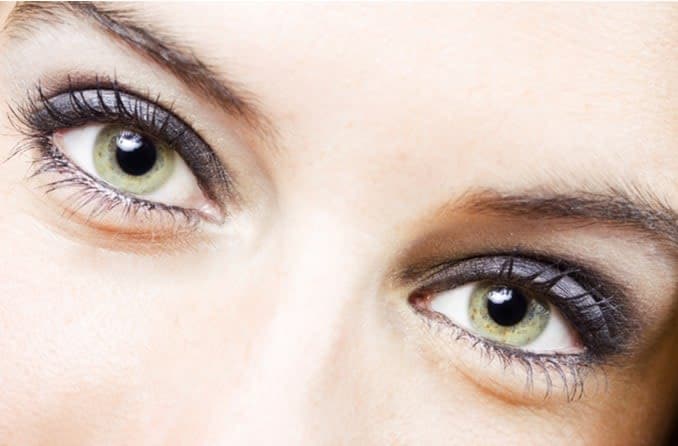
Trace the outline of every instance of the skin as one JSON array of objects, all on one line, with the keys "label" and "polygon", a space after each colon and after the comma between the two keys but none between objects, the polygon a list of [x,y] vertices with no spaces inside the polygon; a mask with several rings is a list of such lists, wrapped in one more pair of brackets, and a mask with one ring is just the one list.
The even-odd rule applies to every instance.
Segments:
[{"label": "skin", "polygon": [[[233,169],[245,201],[226,224],[210,226],[198,236],[178,233],[154,243],[147,236],[128,237],[115,216],[96,221],[65,215],[65,194],[44,195],[36,182],[27,180],[29,153],[0,164],[0,445],[426,444],[655,445],[666,434],[678,397],[676,308],[678,275],[675,249],[631,230],[485,215],[454,206],[455,200],[477,187],[509,192],[544,188],[597,190],[603,184],[640,184],[674,208],[678,207],[676,90],[671,82],[678,77],[678,9],[668,5],[199,5],[175,3],[133,6],[255,95],[275,130],[275,143],[263,140],[155,65],[116,44],[99,31],[72,18],[59,26],[35,26],[31,41],[19,44],[0,34],[0,154],[4,159],[23,137],[7,122],[8,107],[42,76],[81,68],[110,75],[175,104],[175,112],[186,119]],[[413,286],[392,279],[392,272],[423,259],[518,246],[590,258],[632,291],[634,306],[647,322],[633,353],[589,373],[583,396],[570,402],[557,381],[550,397],[544,398],[544,379],[537,376],[532,393],[525,392],[522,368],[489,362],[472,346],[422,322],[406,301]],[[13,5],[0,3],[0,19],[4,21]]]}]

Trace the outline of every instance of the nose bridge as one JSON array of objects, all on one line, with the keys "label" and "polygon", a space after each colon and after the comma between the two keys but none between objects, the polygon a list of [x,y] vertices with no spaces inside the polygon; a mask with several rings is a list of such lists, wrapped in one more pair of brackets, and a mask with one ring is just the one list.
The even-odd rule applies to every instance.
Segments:
[{"label": "nose bridge", "polygon": [[279,222],[279,227],[283,228],[279,237],[280,248],[277,254],[278,272],[267,291],[269,295],[256,298],[268,299],[275,308],[273,316],[257,335],[258,341],[254,347],[245,380],[224,410],[219,412],[211,422],[212,438],[211,444],[303,444],[312,436],[307,418],[314,396],[309,394],[320,370],[326,365],[335,344],[341,337],[341,319],[345,308],[359,292],[358,274],[360,267],[355,238],[345,232],[349,226],[338,224],[336,216],[328,212],[317,211],[289,218],[286,222]]}]

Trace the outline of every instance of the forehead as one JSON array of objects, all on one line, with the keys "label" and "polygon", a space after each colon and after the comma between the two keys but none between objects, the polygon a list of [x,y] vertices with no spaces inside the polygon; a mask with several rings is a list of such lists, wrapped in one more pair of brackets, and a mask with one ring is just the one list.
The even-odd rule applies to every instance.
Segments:
[{"label": "forehead", "polygon": [[203,57],[257,94],[295,153],[317,157],[318,152],[336,162],[358,157],[414,161],[453,161],[476,173],[521,161],[515,180],[522,181],[524,170],[536,167],[552,176],[582,175],[581,182],[599,170],[623,172],[624,166],[635,165],[630,180],[662,177],[675,168],[674,117],[676,94],[672,79],[678,79],[677,8],[664,5],[362,5],[284,5],[144,4],[150,18],[186,39]]}]

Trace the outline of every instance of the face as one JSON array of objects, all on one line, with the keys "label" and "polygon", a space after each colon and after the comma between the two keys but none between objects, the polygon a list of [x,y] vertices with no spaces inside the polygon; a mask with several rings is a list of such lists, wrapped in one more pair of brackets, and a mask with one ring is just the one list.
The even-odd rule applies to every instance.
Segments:
[{"label": "face", "polygon": [[675,79],[678,74],[676,8],[651,5],[513,5],[157,4],[1,5],[0,62],[0,156],[9,160],[0,165],[0,389],[0,444],[65,444],[524,444],[534,438],[552,445],[657,444],[669,430],[678,395],[676,306],[678,302],[678,165]]}]

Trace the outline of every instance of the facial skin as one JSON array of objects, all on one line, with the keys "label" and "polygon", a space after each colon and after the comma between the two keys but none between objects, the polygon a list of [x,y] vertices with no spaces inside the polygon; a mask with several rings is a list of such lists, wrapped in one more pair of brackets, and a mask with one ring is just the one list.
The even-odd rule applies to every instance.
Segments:
[{"label": "facial skin", "polygon": [[[36,150],[28,148],[0,166],[0,445],[446,444],[655,445],[667,434],[678,399],[677,259],[678,157],[677,137],[678,9],[667,5],[413,5],[133,4],[128,13],[143,29],[166,36],[236,85],[256,110],[242,116],[210,97],[198,82],[183,83],[169,66],[129,45],[82,12],[58,10],[18,14],[11,3],[0,4],[0,21],[9,23],[0,34],[0,155],[4,160],[26,137],[8,116],[40,82],[47,93],[89,77],[108,78],[171,109],[211,147],[232,176],[235,195],[222,222],[200,221],[195,231],[161,217],[145,220],[117,211],[93,217],[75,206],[68,189],[44,194],[44,184],[60,179],[57,172],[29,179]],[[416,312],[409,298],[418,286],[412,272],[473,256],[527,251],[592,265],[627,295],[622,341],[630,347],[585,369],[581,391],[571,396],[558,372],[534,370],[531,382],[519,360],[502,361],[449,328]],[[625,196],[662,210],[664,219],[652,219],[648,213],[620,218]],[[490,197],[530,196],[535,206],[518,209],[516,199],[502,210]],[[589,205],[555,206],[564,196],[607,197]],[[99,6],[114,18],[121,6]]]}]

